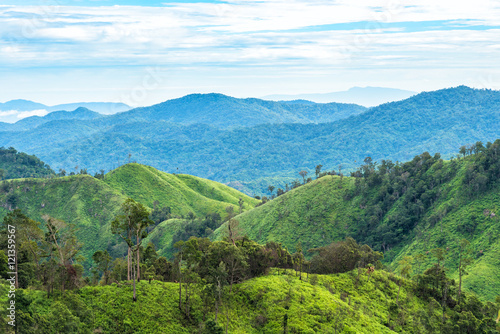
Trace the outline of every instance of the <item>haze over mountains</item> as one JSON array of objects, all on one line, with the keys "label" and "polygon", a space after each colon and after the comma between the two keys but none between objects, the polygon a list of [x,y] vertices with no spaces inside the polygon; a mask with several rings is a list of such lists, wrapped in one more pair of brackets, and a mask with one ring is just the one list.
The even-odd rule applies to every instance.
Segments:
[{"label": "haze over mountains", "polygon": [[346,91],[333,92],[329,93],[318,93],[290,95],[281,94],[269,95],[262,98],[265,99],[279,101],[284,101],[301,99],[311,101],[318,103],[336,102],[339,103],[353,103],[365,106],[366,107],[373,107],[384,103],[397,101],[405,99],[417,94],[417,92],[391,88],[377,87],[353,87]]},{"label": "haze over mountains", "polygon": [[139,108],[115,115],[98,117],[88,111],[78,111],[84,116],[74,119],[28,120],[34,127],[27,126],[23,128],[3,125],[0,131],[0,146],[12,146],[19,150],[35,154],[57,171],[61,168],[71,171],[74,167],[87,168],[90,172],[112,169],[128,161],[130,153],[133,160],[166,171],[187,173],[234,185],[250,194],[263,192],[270,183],[282,184],[298,177],[299,170],[313,171],[318,163],[331,170],[341,165],[344,171],[353,170],[368,155],[375,160],[386,159],[405,161],[424,151],[439,152],[445,157],[456,154],[459,147],[465,143],[493,141],[500,136],[500,91],[478,90],[462,86],[453,88],[419,94],[406,100],[385,104],[369,109],[356,105],[332,104],[319,104],[301,101],[293,102],[274,102],[255,99],[238,99],[218,94],[195,94],[149,107]]},{"label": "haze over mountains", "polygon": [[65,104],[61,104],[50,106],[27,100],[20,99],[4,102],[6,103],[0,103],[0,122],[13,123],[30,116],[37,115],[39,116],[56,111],[71,111],[81,107],[90,109],[95,112],[102,114],[114,114],[120,112],[126,111],[131,109],[131,107],[122,103],[100,102],[82,102]]}]

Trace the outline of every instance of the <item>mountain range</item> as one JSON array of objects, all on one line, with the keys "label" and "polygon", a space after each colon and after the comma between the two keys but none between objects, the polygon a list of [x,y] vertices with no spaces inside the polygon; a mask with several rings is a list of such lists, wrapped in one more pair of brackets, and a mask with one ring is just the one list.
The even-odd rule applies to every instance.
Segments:
[{"label": "mountain range", "polygon": [[369,107],[377,106],[384,103],[397,101],[405,99],[417,94],[417,92],[392,88],[374,87],[353,87],[348,90],[336,92],[326,93],[298,94],[294,95],[268,95],[263,97],[263,99],[279,101],[300,100],[307,100],[319,103],[327,103],[331,102],[344,103],[353,103]]},{"label": "mountain range", "polygon": [[462,144],[492,141],[500,136],[500,128],[496,125],[500,120],[500,91],[480,90],[460,86],[437,91],[421,93],[405,100],[384,104],[368,109],[360,106],[331,103],[319,104],[302,101],[291,102],[273,102],[255,99],[237,99],[219,94],[191,95],[145,108],[139,108],[113,115],[86,119],[54,119],[29,129],[0,128],[0,146],[11,146],[39,157],[56,170],[63,169],[71,170],[76,166],[94,172],[101,169],[110,170],[132,159],[165,171],[186,173],[230,184],[249,194],[263,194],[270,183],[282,187],[299,177],[298,172],[304,170],[312,174],[316,165],[321,164],[327,169],[352,171],[368,156],[375,160],[388,159],[405,161],[422,152],[440,152],[445,158],[454,155]]},{"label": "mountain range", "polygon": [[6,103],[0,103],[0,122],[9,123],[14,123],[20,120],[35,114],[41,115],[57,111],[71,111],[80,108],[86,108],[101,114],[113,114],[130,110],[131,107],[123,103],[99,102],[84,102],[61,104],[50,106],[27,100],[19,99],[5,102]]}]

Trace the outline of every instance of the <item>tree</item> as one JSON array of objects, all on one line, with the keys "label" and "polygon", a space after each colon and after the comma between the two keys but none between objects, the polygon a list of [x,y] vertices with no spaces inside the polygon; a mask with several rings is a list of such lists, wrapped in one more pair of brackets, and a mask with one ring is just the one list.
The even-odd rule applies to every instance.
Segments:
[{"label": "tree", "polygon": [[304,262],[305,258],[304,258],[302,246],[300,241],[299,241],[296,246],[296,252],[293,256],[294,260],[294,262],[297,266],[297,268],[299,272],[299,278],[301,281],[302,277],[301,275],[302,271],[302,266]]},{"label": "tree", "polygon": [[275,188],[275,187],[271,185],[268,186],[268,192],[269,190],[271,197],[273,192]]},{"label": "tree", "polygon": [[471,265],[473,260],[471,256],[470,241],[469,243],[466,239],[462,239],[459,243],[459,264],[458,268],[459,274],[458,300],[460,304],[462,281],[462,277],[468,274],[465,269],[470,265]]},{"label": "tree", "polygon": [[[21,209],[16,209],[8,213],[5,217],[2,224],[2,243],[5,243],[6,252],[10,255],[8,251],[13,249],[11,245],[15,244],[17,254],[14,258],[14,270],[8,270],[16,273],[16,288],[20,287],[19,286],[18,272],[21,270],[18,267],[20,258],[24,258],[30,260],[36,265],[36,275],[40,274],[40,266],[39,262],[44,253],[41,245],[44,239],[44,233],[40,227],[40,223],[31,219],[22,213]],[[13,228],[14,226],[15,235],[14,233],[15,239],[9,237],[13,234],[7,232]],[[26,256],[22,255],[25,251]]]},{"label": "tree", "polygon": [[95,263],[96,263],[98,271],[102,272],[103,276],[104,284],[107,285],[109,280],[110,272],[110,267],[112,259],[110,255],[107,250],[103,251],[97,251],[93,254],[92,258]]},{"label": "tree", "polygon": [[113,221],[111,225],[112,234],[118,234],[126,243],[128,247],[128,253],[127,257],[128,263],[128,272],[127,276],[129,280],[131,275],[132,256],[135,252],[136,258],[137,271],[133,278],[134,290],[133,300],[136,301],[135,279],[136,280],[140,281],[140,254],[139,249],[143,240],[147,235],[146,228],[154,222],[149,217],[150,213],[141,203],[135,202],[133,199],[129,198],[121,205],[121,213]]},{"label": "tree", "polygon": [[242,198],[239,198],[238,205],[239,203],[239,213],[240,215],[243,211],[243,208],[244,202]]},{"label": "tree", "polygon": [[299,175],[303,177],[303,181],[304,185],[306,183],[305,178],[308,173],[307,171],[303,170],[302,169],[299,173]]},{"label": "tree", "polygon": [[61,220],[58,220],[46,215],[42,217],[46,220],[47,233],[45,235],[46,242],[51,246],[49,256],[58,266],[57,271],[59,271],[61,280],[61,289],[64,293],[67,279],[76,286],[77,273],[75,269],[72,265],[78,252],[81,249],[82,245],[76,237],[74,224],[69,224]]},{"label": "tree", "polygon": [[322,170],[323,165],[319,164],[315,167],[315,170],[316,178],[318,178],[320,173],[321,173],[321,168]]}]

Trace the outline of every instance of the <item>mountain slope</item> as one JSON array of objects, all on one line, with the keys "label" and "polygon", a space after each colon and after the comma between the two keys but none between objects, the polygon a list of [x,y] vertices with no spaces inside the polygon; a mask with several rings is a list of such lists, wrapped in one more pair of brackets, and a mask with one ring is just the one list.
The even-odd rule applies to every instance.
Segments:
[{"label": "mountain slope", "polygon": [[[300,241],[304,249],[316,248],[350,236],[362,243],[366,243],[376,250],[384,251],[386,263],[396,268],[403,256],[423,254],[425,258],[419,259],[417,274],[434,262],[430,250],[439,247],[447,249],[445,264],[452,276],[458,278],[458,261],[459,241],[464,238],[469,241],[473,263],[464,279],[464,287],[485,299],[494,300],[500,293],[499,270],[500,248],[498,217],[500,213],[500,139],[480,153],[451,161],[442,161],[438,155],[433,157],[425,153],[404,164],[394,164],[386,162],[377,167],[371,162],[362,166],[363,174],[342,180],[337,176],[325,176],[288,192],[265,204],[236,217],[241,235],[247,235],[261,244],[271,240],[281,242],[293,250]],[[224,224],[215,233],[216,238],[222,238],[226,228]]]},{"label": "mountain slope", "polygon": [[3,123],[5,124],[0,125],[0,131],[24,131],[28,130],[33,129],[43,124],[51,121],[66,120],[74,119],[77,120],[89,120],[96,119],[102,117],[102,115],[98,113],[83,107],[79,107],[73,111],[67,111],[61,110],[52,112],[44,116],[33,116],[25,118],[13,124]]},{"label": "mountain slope", "polygon": [[319,123],[330,122],[365,112],[366,108],[357,105],[332,103],[328,104],[294,104],[274,102],[251,98],[247,99],[240,99],[218,94],[193,94],[177,99],[170,100],[150,107],[139,108],[114,116],[115,120],[122,122],[132,119],[150,121],[162,120],[185,125],[199,123],[212,125],[222,129],[240,127],[247,127],[259,124],[272,123]]},{"label": "mountain slope", "polygon": [[20,208],[31,218],[41,221],[44,214],[75,224],[78,229],[77,236],[83,244],[82,254],[86,259],[86,265],[90,267],[92,254],[97,250],[107,249],[116,257],[123,251],[120,240],[111,234],[110,223],[118,213],[121,205],[126,198],[130,197],[152,209],[156,200],[159,206],[169,206],[173,215],[183,215],[191,211],[200,216],[215,212],[222,216],[226,215],[226,207],[231,206],[237,211],[239,198],[244,200],[244,211],[254,207],[257,201],[233,189],[215,182],[185,175],[171,175],[157,171],[152,168],[135,164],[127,164],[107,174],[103,181],[88,175],[79,175],[48,179],[25,179],[5,181],[0,185],[0,220],[6,215],[9,209]]},{"label": "mountain slope", "polygon": [[[444,326],[448,333],[492,333],[496,325],[494,319],[497,315],[497,305],[479,303],[473,298],[467,298],[467,311],[457,307],[451,311],[447,310],[444,325],[442,323],[443,315],[440,304],[434,299],[420,296],[414,282],[377,270],[371,274],[362,271],[335,275],[317,275],[299,278],[292,271],[287,275],[277,275],[276,271],[268,275],[248,280],[234,286],[231,296],[224,296],[216,324],[221,334],[227,323],[229,333],[242,334],[275,333],[442,333]],[[78,333],[94,332],[111,333],[213,333],[207,329],[208,321],[215,318],[213,301],[192,285],[190,294],[191,312],[189,317],[179,309],[179,289],[177,283],[143,280],[137,284],[138,297],[136,302],[132,302],[132,286],[124,282],[105,286],[87,286],[74,293],[66,292],[65,297],[45,299],[45,291],[33,290],[19,290],[19,310],[34,317],[33,323],[25,322],[25,326],[35,327],[45,323],[56,331],[69,328]],[[0,302],[8,303],[7,284],[1,283],[0,288]]]},{"label": "mountain slope", "polygon": [[2,147],[0,150],[0,173],[1,171],[0,179],[9,179],[33,177],[48,177],[55,176],[54,171],[46,164],[35,156],[20,152],[11,147],[6,149]]}]

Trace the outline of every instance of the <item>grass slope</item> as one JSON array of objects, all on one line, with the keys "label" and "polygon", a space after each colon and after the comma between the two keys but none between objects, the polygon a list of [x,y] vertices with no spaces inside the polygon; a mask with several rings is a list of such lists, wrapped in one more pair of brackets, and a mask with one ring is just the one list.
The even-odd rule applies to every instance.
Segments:
[{"label": "grass slope", "polygon": [[[10,209],[18,207],[30,217],[43,222],[42,216],[47,215],[77,225],[77,238],[84,244],[81,253],[86,259],[86,267],[90,266],[93,251],[107,249],[117,256],[120,250],[112,251],[119,240],[110,232],[110,223],[118,213],[121,205],[126,198],[130,197],[152,209],[154,201],[158,201],[159,205],[170,206],[174,215],[184,215],[190,211],[200,216],[213,212],[225,215],[225,208],[232,205],[237,212],[239,197],[244,200],[244,211],[253,208],[258,201],[247,196],[231,188],[215,182],[185,175],[170,175],[140,164],[127,164],[107,174],[103,181],[88,175],[79,175],[48,179],[20,179],[5,181],[0,185],[0,220],[4,217]],[[157,248],[161,249],[163,245],[157,244]]]},{"label": "grass slope", "polygon": [[259,201],[246,195],[234,189],[216,182],[188,175],[167,174],[148,166],[132,163],[123,166],[107,174],[104,181],[111,187],[120,191],[126,196],[152,208],[155,201],[170,206],[174,214],[187,214],[190,210],[197,215],[204,215],[209,212],[216,212],[225,216],[225,208],[231,204],[237,212],[239,198],[243,199],[243,209],[253,208]]},{"label": "grass slope", "polygon": [[[217,323],[224,328],[228,319],[228,332],[234,334],[283,333],[283,320],[286,313],[289,333],[418,333],[428,332],[438,333],[442,314],[441,308],[435,300],[425,301],[416,297],[412,290],[413,282],[401,279],[383,271],[376,271],[370,275],[363,270],[359,273],[353,272],[337,275],[321,275],[305,277],[301,280],[291,272],[287,275],[272,274],[246,281],[233,287],[232,297],[221,306]],[[80,332],[119,333],[201,333],[203,320],[214,319],[213,305],[208,309],[203,306],[200,293],[197,289],[191,290],[192,320],[187,319],[178,308],[178,284],[142,281],[137,285],[138,299],[136,303],[132,302],[132,288],[130,284],[124,284],[99,287],[85,287],[73,294],[68,291],[64,298],[46,299],[43,291],[24,291],[23,298],[22,312],[41,315],[45,319],[58,319],[58,323],[64,322],[66,317],[76,316],[80,319],[66,322],[66,326],[80,326]],[[1,312],[5,312],[7,284],[0,284]],[[399,308],[396,302],[400,279],[402,284],[399,299]],[[482,314],[486,318],[492,318],[495,314]],[[56,313],[66,309],[69,313]]]},{"label": "grass slope", "polygon": [[[424,211],[413,229],[406,233],[400,243],[385,249],[385,261],[393,269],[398,269],[398,262],[403,256],[423,254],[427,257],[419,264],[414,263],[414,273],[420,273],[436,261],[429,252],[436,247],[448,249],[445,264],[451,277],[458,278],[458,244],[463,237],[471,243],[473,263],[468,269],[469,274],[464,277],[464,287],[486,300],[494,300],[500,293],[500,227],[499,223],[500,207],[500,184],[491,189],[477,194],[471,200],[464,195],[463,180],[467,170],[473,162],[469,159],[461,159],[452,163],[448,161],[437,163],[424,174],[428,176],[443,175],[456,168],[454,176],[448,181],[435,188],[436,200]],[[239,232],[261,243],[273,240],[282,243],[293,251],[300,240],[304,250],[326,245],[334,241],[350,236],[362,243],[367,242],[377,250],[384,250],[378,245],[370,242],[375,234],[380,234],[384,231],[393,231],[398,228],[390,225],[393,218],[402,212],[405,207],[404,196],[400,197],[381,218],[380,223],[370,230],[360,222],[368,215],[366,205],[379,195],[380,186],[369,188],[365,194],[350,196],[355,185],[354,178],[344,178],[340,189],[340,177],[326,176],[288,192],[265,204],[235,217],[239,222]],[[223,238],[226,226],[222,225],[214,234],[217,239]]]}]

